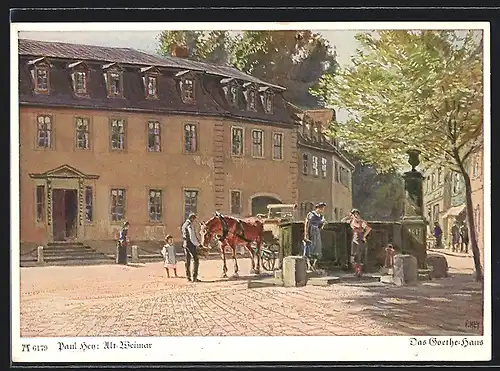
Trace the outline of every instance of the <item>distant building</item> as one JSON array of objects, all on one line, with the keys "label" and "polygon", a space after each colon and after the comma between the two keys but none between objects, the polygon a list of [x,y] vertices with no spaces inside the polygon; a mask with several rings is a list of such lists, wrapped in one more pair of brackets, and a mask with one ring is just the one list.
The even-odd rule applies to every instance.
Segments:
[{"label": "distant building", "polygon": [[[431,232],[434,221],[438,221],[443,229],[444,243],[447,247],[450,247],[451,241],[451,227],[455,221],[468,223],[467,217],[465,185],[462,175],[445,168],[431,165],[425,169],[424,174],[425,178],[424,189],[424,213],[429,223],[429,232]],[[468,169],[468,173],[471,179],[473,210],[478,244],[483,260],[484,244],[484,206],[483,175],[483,149],[481,148],[479,152],[472,155],[465,165]]]},{"label": "distant building", "polygon": [[304,218],[308,211],[312,210],[314,204],[322,201],[327,203],[326,216],[329,220],[339,220],[348,215],[352,207],[352,173],[355,166],[339,151],[337,141],[326,136],[322,133],[334,119],[334,111],[329,109],[304,110],[301,115],[301,127],[298,134],[298,151],[299,165],[298,188],[299,216]]},{"label": "distant building", "polygon": [[130,239],[136,241],[161,240],[168,232],[180,238],[180,225],[189,212],[197,212],[201,220],[211,217],[216,210],[229,214],[247,216],[265,212],[268,203],[295,203],[298,199],[297,129],[298,119],[289,109],[282,96],[283,88],[260,80],[232,68],[193,61],[178,57],[159,57],[130,49],[25,40],[19,40],[20,164],[21,244],[34,246],[52,241],[78,241],[90,244],[104,244],[114,241],[124,220],[130,221]]}]

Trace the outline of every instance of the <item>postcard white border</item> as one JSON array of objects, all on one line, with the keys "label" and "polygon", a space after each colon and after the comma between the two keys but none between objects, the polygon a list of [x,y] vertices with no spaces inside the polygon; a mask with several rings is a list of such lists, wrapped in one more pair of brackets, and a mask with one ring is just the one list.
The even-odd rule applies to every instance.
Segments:
[{"label": "postcard white border", "polygon": [[[410,337],[397,336],[377,337],[280,337],[194,337],[100,338],[20,338],[20,279],[19,244],[20,240],[19,199],[19,146],[11,145],[11,303],[12,362],[183,362],[302,361],[478,361],[491,359],[491,219],[491,181],[490,129],[491,125],[490,108],[490,26],[488,22],[310,22],[291,23],[285,22],[252,23],[184,23],[135,23],[11,23],[11,144],[19,143],[18,66],[18,31],[149,31],[173,29],[178,30],[269,30],[303,29],[322,30],[354,30],[358,31],[389,29],[476,29],[484,31],[484,230],[484,319],[484,336],[454,337],[446,336],[413,338],[427,341],[427,346],[412,346]],[[152,343],[152,349],[102,350],[104,341],[112,341],[117,344],[124,340],[141,343]],[[58,342],[101,345],[99,350],[58,352]],[[48,351],[22,352],[22,344],[47,345]],[[469,341],[483,340],[482,346],[463,346],[465,338]],[[441,345],[429,345],[432,337],[445,343]],[[256,349],[251,353],[244,350]]]}]

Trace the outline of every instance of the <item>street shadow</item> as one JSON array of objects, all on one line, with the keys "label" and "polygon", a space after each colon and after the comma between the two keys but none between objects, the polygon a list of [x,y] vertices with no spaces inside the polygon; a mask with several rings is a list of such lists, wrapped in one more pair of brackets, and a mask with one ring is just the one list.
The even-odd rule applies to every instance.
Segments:
[{"label": "street shadow", "polygon": [[268,279],[274,277],[274,275],[269,273],[264,273],[266,274],[261,273],[260,275],[243,275],[236,277],[228,276],[228,278],[216,278],[203,280],[202,282],[212,283],[219,282],[239,282],[237,281],[246,282],[252,280],[259,280]]},{"label": "street shadow", "polygon": [[482,284],[474,281],[474,274],[462,274],[456,273],[449,278],[436,279],[429,281],[423,281],[414,286],[374,285],[365,286],[365,291],[357,296],[348,297],[344,299],[362,308],[360,314],[382,324],[387,328],[399,332],[403,332],[406,336],[443,335],[483,335],[483,295]]}]

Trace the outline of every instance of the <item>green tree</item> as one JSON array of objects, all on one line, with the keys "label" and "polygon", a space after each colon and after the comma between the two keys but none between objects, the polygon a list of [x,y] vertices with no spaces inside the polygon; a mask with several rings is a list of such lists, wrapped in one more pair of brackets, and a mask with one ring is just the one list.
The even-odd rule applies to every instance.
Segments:
[{"label": "green tree", "polygon": [[310,88],[315,87],[321,77],[325,73],[334,73],[337,66],[335,53],[325,39],[319,34],[307,31],[244,31],[232,37],[228,31],[164,31],[158,35],[159,46],[158,53],[162,55],[170,55],[173,47],[178,46],[187,47],[189,58],[223,64],[229,64],[240,70],[253,76],[286,88],[284,98],[303,108],[315,108],[322,104],[321,99],[310,94]]},{"label": "green tree", "polygon": [[352,59],[353,65],[337,72],[335,76],[327,74],[322,77],[319,85],[312,93],[323,98],[328,105],[346,108],[350,116],[347,121],[332,127],[331,134],[343,139],[347,150],[357,155],[363,162],[373,164],[381,172],[396,169],[401,169],[406,160],[406,151],[411,148],[419,149],[425,162],[442,164],[461,174],[465,182],[467,214],[477,281],[483,278],[477,239],[471,195],[471,183],[466,163],[468,158],[482,146],[483,105],[483,60],[482,33],[475,31],[381,31],[377,33],[361,33],[356,36],[362,47]]}]

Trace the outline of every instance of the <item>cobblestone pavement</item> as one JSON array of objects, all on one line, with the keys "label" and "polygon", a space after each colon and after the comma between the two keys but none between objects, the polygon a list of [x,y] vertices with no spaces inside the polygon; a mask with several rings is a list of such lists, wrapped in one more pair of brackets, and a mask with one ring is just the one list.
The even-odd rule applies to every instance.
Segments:
[{"label": "cobblestone pavement", "polygon": [[[153,263],[134,266],[107,265],[70,267],[38,267],[21,269],[21,337],[101,336],[156,336],[289,335],[480,335],[483,329],[470,328],[470,321],[477,321],[482,324],[482,286],[472,280],[472,267],[462,258],[448,257],[452,278],[424,282],[416,287],[397,287],[380,284],[336,284],[326,287],[308,286],[300,288],[271,287],[251,289],[247,288],[249,267],[248,259],[240,259],[240,278],[236,280],[220,280],[221,261],[200,261],[200,283],[189,283],[183,278],[165,279],[162,263]],[[184,267],[182,261],[177,269],[183,273]]]}]

